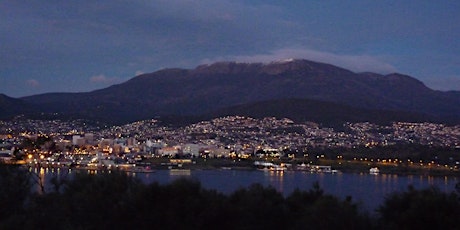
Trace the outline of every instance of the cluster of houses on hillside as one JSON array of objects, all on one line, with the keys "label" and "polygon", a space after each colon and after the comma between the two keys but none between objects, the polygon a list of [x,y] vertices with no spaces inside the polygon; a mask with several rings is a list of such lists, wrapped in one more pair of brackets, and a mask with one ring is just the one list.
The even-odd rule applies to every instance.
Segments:
[{"label": "cluster of houses on hillside", "polygon": [[[145,120],[124,125],[99,129],[92,127],[85,128],[86,123],[82,120],[75,123],[77,130],[70,124],[60,121],[40,121],[34,122],[27,119],[24,124],[19,121],[10,122],[0,121],[0,155],[3,161],[11,160],[12,154],[18,151],[28,156],[58,154],[95,154],[99,152],[108,155],[127,156],[131,158],[154,157],[184,158],[207,157],[233,157],[246,158],[250,156],[261,157],[279,157],[285,155],[288,151],[301,153],[305,152],[310,148],[320,147],[327,148],[353,148],[357,146],[364,146],[371,147],[379,145],[391,145],[401,143],[416,143],[426,145],[460,148],[460,126],[447,126],[442,124],[397,122],[387,126],[381,126],[369,123],[346,123],[340,132],[311,122],[303,123],[296,123],[287,118],[279,119],[272,117],[261,119],[238,116],[229,116],[201,122],[183,127],[176,128],[163,126],[156,120]],[[21,148],[21,144],[26,138],[33,141],[44,137],[48,138],[46,143],[34,149]]]}]

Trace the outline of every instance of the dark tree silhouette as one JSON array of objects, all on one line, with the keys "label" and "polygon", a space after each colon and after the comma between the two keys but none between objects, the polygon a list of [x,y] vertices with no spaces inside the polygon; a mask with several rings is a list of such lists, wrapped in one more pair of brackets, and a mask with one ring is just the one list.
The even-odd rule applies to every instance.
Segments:
[{"label": "dark tree silhouette", "polygon": [[444,193],[435,187],[421,190],[415,190],[411,185],[406,192],[391,193],[385,200],[383,204],[378,210],[381,215],[381,224],[391,229],[459,229],[458,218],[460,216],[460,201],[458,196],[455,192],[449,193]]},{"label": "dark tree silhouette", "polygon": [[24,208],[28,197],[29,197],[31,189],[31,185],[28,173],[25,169],[21,169],[15,165],[8,165],[0,164],[0,229],[5,229],[1,226],[20,222],[24,217]]}]

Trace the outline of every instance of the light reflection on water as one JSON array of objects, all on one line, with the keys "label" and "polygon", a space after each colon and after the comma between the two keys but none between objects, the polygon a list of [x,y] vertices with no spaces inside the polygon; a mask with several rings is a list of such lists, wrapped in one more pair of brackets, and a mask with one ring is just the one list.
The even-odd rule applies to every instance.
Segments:
[{"label": "light reflection on water", "polygon": [[[200,181],[204,188],[217,190],[225,194],[229,194],[234,191],[240,188],[246,188],[255,183],[258,183],[264,186],[271,186],[286,196],[290,194],[297,188],[303,190],[309,190],[315,182],[318,182],[321,188],[327,193],[343,198],[351,196],[355,202],[360,202],[365,209],[369,211],[375,210],[383,201],[385,196],[393,192],[400,191],[405,191],[411,185],[417,189],[422,189],[434,186],[444,192],[450,192],[455,190],[455,184],[459,182],[459,178],[453,177],[438,177],[418,175],[401,176],[389,174],[383,174],[373,175],[369,174],[339,173],[335,174],[286,171],[275,172],[271,171],[217,170],[177,170],[173,171],[167,170],[158,170],[153,173],[130,173],[145,183],[157,182],[161,184],[167,184],[179,178],[188,178]],[[50,181],[53,176],[72,176],[75,172],[75,170],[40,169],[34,173],[40,176],[40,180],[45,186],[45,191],[51,191],[52,187]],[[98,171],[90,171],[90,173],[98,174]],[[41,190],[37,187],[37,191]]]},{"label": "light reflection on water", "polygon": [[283,193],[284,189],[284,177],[285,172],[283,171],[262,171],[264,172],[264,176],[268,179],[268,183],[278,191],[282,193]]}]

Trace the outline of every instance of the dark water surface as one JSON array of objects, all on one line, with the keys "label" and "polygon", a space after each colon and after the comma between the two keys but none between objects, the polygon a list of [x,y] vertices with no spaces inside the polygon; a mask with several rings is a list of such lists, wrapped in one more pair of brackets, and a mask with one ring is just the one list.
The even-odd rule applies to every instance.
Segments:
[{"label": "dark water surface", "polygon": [[[434,186],[444,192],[450,192],[455,190],[455,185],[460,182],[460,178],[454,177],[437,177],[417,175],[402,176],[398,175],[382,174],[377,175],[365,174],[341,173],[313,173],[297,171],[277,172],[268,171],[220,170],[176,170],[172,171],[168,170],[158,170],[152,173],[136,173],[131,174],[146,183],[157,182],[161,184],[167,184],[179,178],[188,178],[200,181],[203,187],[209,189],[214,189],[223,193],[228,194],[240,188],[247,187],[254,183],[258,183],[265,186],[272,186],[278,191],[287,196],[297,188],[304,190],[309,190],[316,181],[327,194],[331,194],[341,198],[351,196],[355,202],[361,203],[361,207],[366,210],[372,212],[384,201],[384,197],[392,192],[399,191],[405,191],[411,185],[418,189],[422,189]],[[46,170],[44,174],[46,181],[59,172]]]}]

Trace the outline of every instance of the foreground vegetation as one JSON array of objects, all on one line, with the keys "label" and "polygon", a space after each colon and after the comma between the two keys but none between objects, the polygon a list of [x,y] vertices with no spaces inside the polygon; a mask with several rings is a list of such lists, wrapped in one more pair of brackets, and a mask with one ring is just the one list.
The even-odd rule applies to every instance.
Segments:
[{"label": "foreground vegetation", "polygon": [[410,187],[407,191],[389,194],[377,211],[378,215],[370,215],[361,210],[357,204],[349,197],[343,200],[334,196],[325,194],[316,183],[307,191],[297,190],[285,197],[273,188],[255,184],[247,188],[242,188],[228,195],[204,188],[196,181],[181,179],[166,185],[154,184],[144,184],[122,172],[105,173],[96,175],[77,173],[72,179],[66,180],[55,179],[51,182],[55,185],[55,191],[41,194],[31,192],[33,184],[29,172],[13,166],[0,165],[0,229],[219,229],[399,229],[458,229],[457,219],[460,215],[460,185],[456,192],[444,193],[435,188],[416,190]]}]

